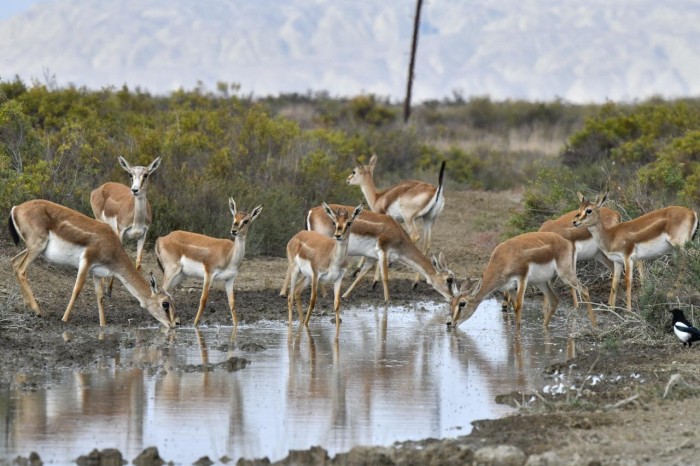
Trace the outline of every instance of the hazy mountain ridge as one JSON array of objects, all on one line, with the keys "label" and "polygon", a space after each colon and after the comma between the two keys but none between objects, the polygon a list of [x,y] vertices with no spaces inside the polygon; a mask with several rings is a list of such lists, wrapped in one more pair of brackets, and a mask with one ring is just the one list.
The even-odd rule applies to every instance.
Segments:
[{"label": "hazy mountain ridge", "polygon": [[[404,91],[415,2],[406,0],[387,2],[379,0],[267,0],[263,2],[212,0],[123,0],[115,3],[98,0],[53,0],[0,23],[0,78],[9,79],[15,75],[42,80],[45,68],[55,75],[59,84],[70,82],[97,88],[107,85],[138,87],[161,93],[180,87],[191,88],[200,80],[211,90],[218,81],[241,83],[243,92],[258,95],[326,90],[332,95],[352,95],[364,92],[400,98]],[[455,0],[434,0],[424,3],[414,94],[417,99],[446,97],[456,90],[464,95],[488,95],[492,97],[549,100],[559,97],[574,101],[644,98],[654,94],[669,96],[700,94],[700,6],[689,0],[678,0],[671,6],[646,0],[596,1],[574,6],[547,0],[514,1],[490,0],[477,4]]]}]

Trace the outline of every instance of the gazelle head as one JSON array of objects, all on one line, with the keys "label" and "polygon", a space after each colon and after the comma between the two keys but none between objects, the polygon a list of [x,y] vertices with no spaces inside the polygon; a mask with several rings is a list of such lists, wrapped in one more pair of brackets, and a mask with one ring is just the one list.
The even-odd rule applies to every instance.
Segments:
[{"label": "gazelle head", "polygon": [[356,166],[346,180],[347,184],[352,185],[360,185],[364,184],[365,180],[373,178],[373,172],[377,162],[377,157],[375,153],[371,157],[368,165],[363,165],[360,161],[356,159]]},{"label": "gazelle head", "polygon": [[473,300],[481,285],[480,279],[467,279],[462,284],[458,291],[452,298],[450,302],[450,310],[451,314],[446,323],[448,327],[456,328],[463,322],[471,317],[474,313],[479,303]]},{"label": "gazelle head", "polygon": [[437,292],[438,291],[444,297],[449,300],[458,293],[458,287],[454,272],[447,267],[446,260],[444,255],[441,251],[436,258],[435,254],[431,258],[432,264],[436,272],[434,276],[430,278],[431,284]]},{"label": "gazelle head", "polygon": [[364,207],[364,204],[360,204],[356,207],[351,216],[344,207],[338,208],[337,211],[333,211],[327,203],[322,202],[322,205],[326,213],[332,221],[335,229],[333,236],[337,241],[342,241],[347,238],[352,224],[355,219],[362,211]]},{"label": "gazelle head", "polygon": [[229,197],[229,207],[233,217],[232,225],[230,231],[230,233],[233,238],[240,237],[245,237],[252,222],[256,219],[263,209],[262,204],[254,208],[250,214],[244,211],[237,211],[236,204],[233,197]]},{"label": "gazelle head", "polygon": [[151,296],[146,305],[146,310],[166,328],[174,328],[179,324],[179,320],[176,316],[176,311],[172,296],[164,290],[159,290],[157,283],[153,274],[151,272],[150,277]]},{"label": "gazelle head", "polygon": [[147,167],[130,165],[123,157],[119,156],[118,159],[121,166],[124,170],[128,172],[131,178],[131,190],[135,197],[146,193],[148,177],[160,166],[161,161],[161,157],[158,157],[151,162]]},{"label": "gazelle head", "polygon": [[601,196],[597,195],[595,200],[592,202],[588,201],[579,191],[577,194],[579,198],[580,204],[579,210],[573,220],[573,225],[576,227],[585,226],[585,227],[594,225],[600,222],[600,209],[607,199],[608,192],[607,191]]}]

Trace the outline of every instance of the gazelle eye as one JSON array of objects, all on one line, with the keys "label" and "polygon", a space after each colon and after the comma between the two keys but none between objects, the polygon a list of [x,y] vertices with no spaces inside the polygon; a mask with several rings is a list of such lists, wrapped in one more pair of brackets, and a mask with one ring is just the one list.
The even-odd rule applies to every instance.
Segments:
[{"label": "gazelle eye", "polygon": [[146,179],[148,178],[148,174],[146,174],[148,173],[144,174],[143,178]]},{"label": "gazelle eye", "polygon": [[246,219],[242,222],[244,226],[246,224],[249,222],[249,219]]},{"label": "gazelle eye", "polygon": [[162,303],[162,305],[163,309],[168,310],[170,305],[170,303],[166,301]]},{"label": "gazelle eye", "polygon": [[453,279],[452,277],[448,277],[447,280],[446,279],[448,285],[451,285],[453,283]]},{"label": "gazelle eye", "polygon": [[465,307],[466,303],[465,301],[460,301],[459,304],[459,308],[461,308]]},{"label": "gazelle eye", "polygon": [[586,214],[590,214],[592,213],[592,209],[589,208],[585,210]]}]

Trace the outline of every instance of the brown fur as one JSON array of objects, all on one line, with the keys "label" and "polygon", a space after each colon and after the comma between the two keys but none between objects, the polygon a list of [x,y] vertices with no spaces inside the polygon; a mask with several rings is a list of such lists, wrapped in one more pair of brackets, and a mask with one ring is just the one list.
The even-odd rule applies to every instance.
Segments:
[{"label": "brown fur", "polygon": [[631,292],[634,261],[646,258],[650,259],[655,257],[637,257],[635,251],[639,245],[663,236],[667,236],[667,247],[663,254],[671,252],[673,246],[681,246],[692,238],[697,229],[698,219],[697,213],[690,209],[678,206],[672,206],[650,212],[632,220],[612,225],[606,224],[602,219],[601,211],[603,203],[607,200],[607,192],[591,203],[582,194],[578,193],[581,204],[573,222],[578,227],[586,227],[598,243],[600,249],[611,259],[621,256],[621,261],[615,260],[613,275],[613,286],[608,304],[614,307],[616,303],[617,285],[623,266],[625,271],[626,300],[627,310],[631,313]]},{"label": "brown fur", "polygon": [[[19,235],[25,242],[27,248],[12,259],[12,264],[23,294],[25,304],[40,316],[41,312],[27,281],[26,272],[29,265],[40,255],[44,254],[51,234],[65,241],[85,248],[84,259],[79,266],[78,274],[71,298],[62,320],[67,321],[75,301],[92,267],[101,267],[118,276],[132,293],[148,311],[166,327],[175,327],[175,308],[168,293],[159,293],[152,281],[151,285],[140,275],[124,250],[118,238],[109,226],[73,210],[45,200],[33,200],[14,207],[11,213],[11,220]],[[100,277],[94,276],[94,280],[101,326],[106,325],[102,300],[103,294]],[[162,305],[166,300],[169,312],[165,312]]]}]

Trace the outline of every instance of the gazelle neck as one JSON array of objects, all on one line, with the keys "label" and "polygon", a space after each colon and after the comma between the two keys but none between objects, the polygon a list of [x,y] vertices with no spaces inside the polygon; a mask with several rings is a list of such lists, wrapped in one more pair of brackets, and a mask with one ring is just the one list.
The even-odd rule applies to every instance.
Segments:
[{"label": "gazelle neck", "polygon": [[367,176],[362,178],[362,182],[360,186],[362,192],[368,204],[370,209],[373,210],[377,199],[377,190],[372,176]]},{"label": "gazelle neck", "polygon": [[146,222],[147,206],[146,192],[144,189],[140,194],[134,197],[134,207],[132,229],[139,229],[144,227]]},{"label": "gazelle neck", "polygon": [[412,241],[408,240],[404,243],[404,247],[398,258],[399,262],[411,268],[422,275],[429,283],[433,284],[433,277],[438,273],[429,258],[418,249]]},{"label": "gazelle neck", "polygon": [[152,294],[150,286],[147,280],[136,270],[128,256],[126,256],[128,266],[123,265],[115,268],[112,271],[115,277],[119,279],[127,289],[139,302],[142,308],[147,308],[147,303],[150,299]]},{"label": "gazelle neck", "polygon": [[233,239],[233,249],[231,258],[232,262],[236,263],[240,263],[245,255],[246,244],[246,240],[247,234],[237,234]]},{"label": "gazelle neck", "polygon": [[335,243],[332,255],[331,256],[329,266],[329,270],[337,270],[342,268],[347,258],[347,254],[349,242],[349,232],[346,233],[343,239],[339,241],[334,239]]}]

